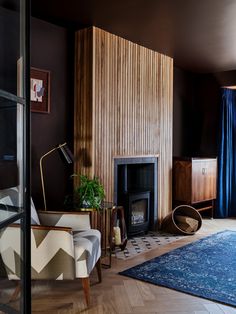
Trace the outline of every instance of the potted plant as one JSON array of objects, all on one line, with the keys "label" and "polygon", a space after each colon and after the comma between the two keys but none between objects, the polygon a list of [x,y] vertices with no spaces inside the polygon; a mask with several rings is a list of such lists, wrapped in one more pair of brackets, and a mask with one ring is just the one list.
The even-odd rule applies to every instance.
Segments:
[{"label": "potted plant", "polygon": [[77,205],[74,207],[81,209],[79,210],[92,209],[99,210],[101,206],[101,204],[105,197],[105,193],[103,185],[100,183],[97,177],[95,177],[92,179],[85,175],[80,175],[80,182],[79,186],[74,189],[74,203]]}]

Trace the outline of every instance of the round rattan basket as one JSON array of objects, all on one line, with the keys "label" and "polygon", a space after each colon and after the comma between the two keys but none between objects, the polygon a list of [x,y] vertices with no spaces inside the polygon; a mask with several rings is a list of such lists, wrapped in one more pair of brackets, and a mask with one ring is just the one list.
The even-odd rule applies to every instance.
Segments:
[{"label": "round rattan basket", "polygon": [[[163,231],[174,234],[189,235],[195,234],[201,227],[202,225],[202,218],[200,214],[196,209],[191,206],[187,205],[180,205],[175,208],[171,213],[164,218],[161,226]],[[176,215],[186,216],[194,219],[198,221],[198,225],[197,230],[192,232],[188,232],[180,228],[177,224],[175,218]]]}]

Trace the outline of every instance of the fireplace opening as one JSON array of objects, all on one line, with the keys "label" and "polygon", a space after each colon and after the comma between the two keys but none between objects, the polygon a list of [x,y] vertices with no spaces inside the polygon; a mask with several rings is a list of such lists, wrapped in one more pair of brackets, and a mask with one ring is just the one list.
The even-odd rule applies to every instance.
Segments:
[{"label": "fireplace opening", "polygon": [[124,207],[125,219],[128,236],[131,236],[138,233],[146,233],[149,229],[153,231],[157,229],[158,213],[158,156],[144,156],[140,157],[114,157],[114,202],[116,205]]},{"label": "fireplace opening", "polygon": [[131,236],[136,235],[142,233],[146,233],[149,229],[150,206],[150,191],[142,191],[144,192],[137,191],[133,191],[131,192],[127,192],[125,196],[126,201],[125,202],[125,208],[126,224],[128,236]]}]

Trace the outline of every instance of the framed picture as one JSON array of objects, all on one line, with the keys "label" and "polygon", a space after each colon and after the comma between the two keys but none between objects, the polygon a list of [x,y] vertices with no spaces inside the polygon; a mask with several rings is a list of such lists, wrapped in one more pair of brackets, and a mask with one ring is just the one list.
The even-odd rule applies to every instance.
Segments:
[{"label": "framed picture", "polygon": [[31,68],[31,92],[30,90],[31,97],[31,110],[32,112],[45,113],[50,113],[50,71],[43,70],[35,68]]}]

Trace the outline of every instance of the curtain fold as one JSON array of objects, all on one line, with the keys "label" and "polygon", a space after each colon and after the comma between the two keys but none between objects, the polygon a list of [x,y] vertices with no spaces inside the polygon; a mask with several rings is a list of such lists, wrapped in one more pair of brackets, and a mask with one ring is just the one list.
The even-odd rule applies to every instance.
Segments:
[{"label": "curtain fold", "polygon": [[218,184],[216,213],[216,217],[220,218],[224,218],[232,216],[236,216],[236,90],[233,90],[224,88],[222,90],[220,131],[219,141],[218,160]]}]

